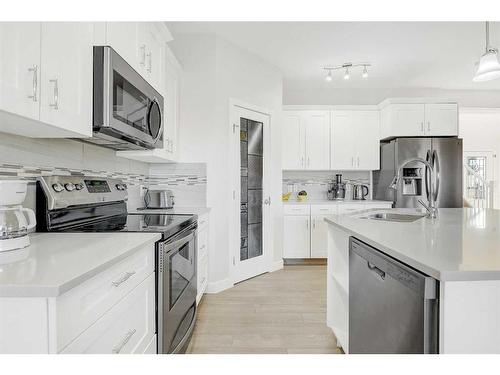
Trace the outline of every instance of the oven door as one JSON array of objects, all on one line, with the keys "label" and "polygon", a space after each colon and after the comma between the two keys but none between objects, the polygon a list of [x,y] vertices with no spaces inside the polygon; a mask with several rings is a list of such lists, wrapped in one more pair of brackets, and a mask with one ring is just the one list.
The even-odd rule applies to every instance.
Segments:
[{"label": "oven door", "polygon": [[94,101],[94,130],[149,149],[162,147],[163,122],[163,97],[121,57],[110,47],[94,47]]},{"label": "oven door", "polygon": [[196,249],[196,240],[195,227],[186,230],[172,240],[163,243],[158,252],[158,300],[158,353],[177,353],[186,347],[194,326],[196,311]]}]

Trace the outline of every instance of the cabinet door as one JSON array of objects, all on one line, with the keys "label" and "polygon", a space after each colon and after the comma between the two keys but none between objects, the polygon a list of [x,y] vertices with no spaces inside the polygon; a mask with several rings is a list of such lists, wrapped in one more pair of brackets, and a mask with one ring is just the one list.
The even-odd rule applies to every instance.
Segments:
[{"label": "cabinet door", "polygon": [[424,122],[425,118],[424,113],[424,104],[392,104],[390,109],[391,113],[391,128],[393,133],[392,136],[415,136],[424,135]]},{"label": "cabinet door", "polygon": [[305,168],[305,135],[304,128],[302,125],[300,112],[293,111],[284,111],[284,121],[282,131],[282,168],[286,170],[299,170]]},{"label": "cabinet door", "polygon": [[180,104],[179,100],[180,92],[180,87],[181,71],[179,66],[174,57],[169,50],[167,46],[165,46],[166,52],[165,57],[165,70],[164,81],[165,81],[163,94],[164,100],[164,149],[170,159],[175,160],[177,152],[177,138],[179,119]]},{"label": "cabinet door", "polygon": [[40,32],[41,24],[36,22],[2,22],[0,25],[0,109],[33,119],[39,119],[39,110],[40,92],[39,88],[40,76]]},{"label": "cabinet door", "polygon": [[138,37],[138,30],[139,24],[136,22],[108,22],[106,25],[106,40],[108,45],[110,46],[135,69],[138,71],[146,65],[146,48],[145,44],[139,46]]},{"label": "cabinet door", "polygon": [[[162,41],[159,32],[156,31],[156,27],[154,23],[146,22],[139,25],[139,35],[138,37],[141,48],[141,54],[143,46],[145,46],[145,53],[143,71],[142,73],[149,83],[158,91],[162,93],[164,88],[162,82]],[[141,63],[142,61],[142,55],[141,57]]]},{"label": "cabinet door", "polygon": [[331,161],[330,165],[332,170],[351,170],[356,168],[355,159],[357,135],[356,126],[352,112],[353,111],[334,111],[332,115],[331,132]]},{"label": "cabinet door", "polygon": [[379,113],[378,111],[358,111],[354,114],[357,129],[356,160],[356,168],[360,170],[376,170],[380,168],[380,154],[379,147],[380,136]]},{"label": "cabinet door", "polygon": [[284,251],[283,258],[310,258],[310,216],[284,216]]},{"label": "cabinet door", "polygon": [[304,111],[302,115],[303,123],[305,128],[306,146],[306,168],[313,170],[328,170],[330,166],[330,115],[329,111]]},{"label": "cabinet door", "polygon": [[91,136],[92,131],[91,114],[92,86],[92,66],[93,24],[86,22],[71,22],[65,23],[52,22],[42,23],[41,36],[41,64],[42,68],[41,81],[41,97],[40,120],[47,123],[69,131],[82,136]]},{"label": "cabinet door", "polygon": [[433,136],[458,136],[458,108],[457,104],[425,104],[425,129],[426,135]]},{"label": "cabinet door", "polygon": [[326,258],[328,253],[328,224],[323,219],[327,216],[321,215],[311,216],[312,227],[311,232],[311,258]]}]

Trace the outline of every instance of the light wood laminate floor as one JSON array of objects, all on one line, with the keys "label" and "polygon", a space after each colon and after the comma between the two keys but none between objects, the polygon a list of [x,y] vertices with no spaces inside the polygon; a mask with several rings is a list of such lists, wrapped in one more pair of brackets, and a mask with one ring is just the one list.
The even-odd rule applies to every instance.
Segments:
[{"label": "light wood laminate floor", "polygon": [[287,266],[283,269],[272,273],[268,273],[243,282],[230,289],[218,294],[206,294],[199,305],[197,320],[192,339],[187,353],[216,353],[223,354],[236,353],[275,354],[279,353],[286,354],[340,353],[336,346],[336,340],[331,330],[326,325],[326,266]]}]

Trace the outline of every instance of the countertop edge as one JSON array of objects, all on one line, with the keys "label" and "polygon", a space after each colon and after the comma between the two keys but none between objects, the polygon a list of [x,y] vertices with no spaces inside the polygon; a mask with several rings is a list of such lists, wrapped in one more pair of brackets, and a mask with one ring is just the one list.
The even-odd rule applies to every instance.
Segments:
[{"label": "countertop edge", "polygon": [[123,253],[75,278],[59,286],[47,285],[28,285],[16,286],[10,285],[0,286],[0,298],[14,298],[18,297],[25,298],[51,298],[58,297],[88,280],[129,256],[140,248],[155,242],[161,239],[161,233],[151,233],[151,238],[131,248]]},{"label": "countertop edge", "polygon": [[419,262],[400,253],[358,233],[336,222],[333,218],[336,215],[332,215],[329,217],[324,217],[326,222],[341,229],[362,241],[374,247],[379,251],[418,270],[423,273],[436,279],[442,282],[467,281],[491,281],[500,280],[500,271],[469,271],[465,270],[461,271],[440,271],[429,267]]}]

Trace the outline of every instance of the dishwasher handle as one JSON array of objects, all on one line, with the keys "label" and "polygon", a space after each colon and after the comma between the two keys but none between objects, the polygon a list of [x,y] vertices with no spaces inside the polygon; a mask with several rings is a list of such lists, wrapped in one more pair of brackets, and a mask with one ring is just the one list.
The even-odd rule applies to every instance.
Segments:
[{"label": "dishwasher handle", "polygon": [[367,265],[370,270],[375,273],[383,280],[385,280],[386,273],[379,268],[368,261],[367,260]]}]

